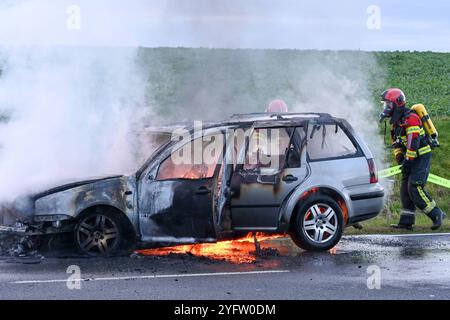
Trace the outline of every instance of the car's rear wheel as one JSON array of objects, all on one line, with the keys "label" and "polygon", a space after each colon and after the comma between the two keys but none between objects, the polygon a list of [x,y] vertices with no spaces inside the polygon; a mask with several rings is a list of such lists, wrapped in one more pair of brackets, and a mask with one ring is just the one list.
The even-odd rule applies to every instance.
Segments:
[{"label": "car's rear wheel", "polygon": [[83,254],[91,256],[106,256],[118,254],[123,247],[125,240],[125,228],[123,220],[119,215],[102,210],[95,210],[81,217],[75,228],[75,241],[79,251]]},{"label": "car's rear wheel", "polygon": [[325,195],[318,194],[307,198],[305,202],[300,205],[291,227],[291,237],[298,246],[306,250],[313,251],[324,251],[332,248],[340,241],[343,231],[343,216],[341,208],[333,198]]}]

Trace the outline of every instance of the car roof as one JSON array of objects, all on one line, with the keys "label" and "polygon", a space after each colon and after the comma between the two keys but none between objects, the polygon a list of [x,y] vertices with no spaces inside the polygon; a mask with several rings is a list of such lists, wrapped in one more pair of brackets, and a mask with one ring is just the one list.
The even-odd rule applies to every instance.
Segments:
[{"label": "car roof", "polygon": [[[296,123],[307,120],[316,120],[326,122],[334,119],[339,120],[326,113],[250,113],[246,114],[233,114],[230,118],[219,121],[208,121],[202,122],[202,129],[208,129],[232,126],[236,126],[256,123],[266,125],[271,125],[276,124],[285,125],[291,123]],[[180,129],[193,130],[193,122],[180,122],[162,126],[148,126],[143,129],[143,132],[148,133],[160,133],[167,134],[171,133],[176,129]]]}]

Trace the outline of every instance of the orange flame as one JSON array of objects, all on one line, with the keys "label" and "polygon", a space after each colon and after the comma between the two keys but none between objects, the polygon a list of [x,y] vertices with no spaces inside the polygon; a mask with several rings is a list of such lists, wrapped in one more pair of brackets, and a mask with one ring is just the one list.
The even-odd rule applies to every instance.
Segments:
[{"label": "orange flame", "polygon": [[336,246],[334,247],[330,249],[329,248],[329,253],[333,255],[336,255],[337,253],[337,247]]},{"label": "orange flame", "polygon": [[346,205],[344,201],[340,200],[338,200],[338,203],[341,209],[343,214],[344,222],[346,225],[348,222],[348,210]]},{"label": "orange flame", "polygon": [[309,196],[310,194],[315,193],[319,191],[319,188],[318,187],[314,187],[309,190],[305,191],[300,197],[300,199],[303,199]]},{"label": "orange flame", "polygon": [[[233,240],[220,241],[216,243],[210,243],[186,245],[181,245],[170,247],[140,250],[138,253],[148,256],[166,256],[172,254],[190,254],[217,260],[223,260],[234,263],[252,263],[256,261],[257,257],[253,234],[249,233],[244,237],[239,239]],[[257,242],[284,237],[286,235],[280,234],[272,234],[256,233]]]}]

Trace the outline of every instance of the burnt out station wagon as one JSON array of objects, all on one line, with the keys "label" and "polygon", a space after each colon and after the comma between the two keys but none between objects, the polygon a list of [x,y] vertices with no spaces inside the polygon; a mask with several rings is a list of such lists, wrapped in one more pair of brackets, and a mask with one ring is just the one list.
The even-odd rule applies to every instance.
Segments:
[{"label": "burnt out station wagon", "polygon": [[[81,252],[88,255],[111,255],[127,249],[193,243],[212,242],[239,237],[249,232],[288,233],[297,245],[306,250],[328,250],[339,242],[344,228],[376,216],[383,207],[384,190],[378,182],[373,157],[368,147],[346,120],[319,113],[271,113],[236,115],[222,122],[204,123],[200,133],[195,131],[193,126],[178,126],[190,134],[190,138],[182,142],[171,139],[173,127],[149,128],[149,134],[153,134],[160,145],[134,175],[117,175],[69,183],[1,205],[0,233],[36,238],[64,234],[73,235],[74,243]],[[172,156],[187,144],[199,145],[206,149],[218,136],[225,142],[220,150],[213,153],[208,163],[177,163]],[[261,160],[265,150],[257,150],[252,142],[256,139],[268,139],[276,142],[271,150],[269,164]],[[245,132],[244,139],[235,141],[237,131]]]}]

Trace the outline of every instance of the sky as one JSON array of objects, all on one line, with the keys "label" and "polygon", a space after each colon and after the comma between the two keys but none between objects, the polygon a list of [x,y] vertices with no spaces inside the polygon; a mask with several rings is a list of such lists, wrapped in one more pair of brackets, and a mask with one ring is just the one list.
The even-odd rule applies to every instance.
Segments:
[{"label": "sky", "polygon": [[450,52],[450,1],[442,0],[414,1],[400,0],[350,0],[334,1],[276,0],[87,0],[0,0],[0,45],[52,45],[176,47],[244,48],[360,50],[410,50]]}]

